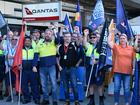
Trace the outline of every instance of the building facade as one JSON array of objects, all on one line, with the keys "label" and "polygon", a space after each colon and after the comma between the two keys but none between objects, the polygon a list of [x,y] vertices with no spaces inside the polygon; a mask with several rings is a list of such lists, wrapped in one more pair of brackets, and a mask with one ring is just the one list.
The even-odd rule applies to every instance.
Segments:
[{"label": "building facade", "polygon": [[[77,0],[0,0],[0,11],[3,13],[6,20],[11,28],[18,28],[22,23],[22,5],[30,3],[37,3],[50,2],[54,2],[61,1],[62,3],[62,21],[64,18],[66,13],[68,13],[69,16],[72,23],[73,23],[76,9],[76,4]],[[87,26],[89,19],[90,21],[91,14],[96,2],[96,0],[78,0],[80,1],[80,5],[82,18],[82,22],[83,26]],[[133,10],[138,11],[140,10],[140,0],[123,0],[125,4],[126,8],[126,10],[130,17],[134,15],[138,15],[140,14],[139,12],[135,12],[134,14]],[[105,0],[103,1],[106,15],[106,17],[111,18],[115,17],[115,1],[113,0]],[[47,22],[37,23],[29,23],[26,25],[31,26],[40,26],[44,27],[49,25],[51,23],[48,21],[49,22],[45,21]],[[133,4],[133,5],[130,4],[134,3]]]}]

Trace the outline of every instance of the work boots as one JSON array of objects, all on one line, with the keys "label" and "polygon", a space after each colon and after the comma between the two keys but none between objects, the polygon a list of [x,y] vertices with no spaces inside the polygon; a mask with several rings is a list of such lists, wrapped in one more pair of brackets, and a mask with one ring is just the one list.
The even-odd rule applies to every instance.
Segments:
[{"label": "work boots", "polygon": [[99,96],[99,105],[104,105],[104,96]]},{"label": "work boots", "polygon": [[90,95],[89,97],[90,99],[89,103],[86,105],[95,105],[94,96],[95,95]]}]

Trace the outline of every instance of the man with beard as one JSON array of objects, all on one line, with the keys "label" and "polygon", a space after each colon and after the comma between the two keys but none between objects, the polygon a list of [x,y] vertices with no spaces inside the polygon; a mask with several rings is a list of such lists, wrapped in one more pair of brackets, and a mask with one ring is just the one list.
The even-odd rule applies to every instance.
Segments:
[{"label": "man with beard", "polygon": [[46,29],[45,32],[45,38],[44,42],[39,44],[36,48],[35,61],[37,64],[38,56],[39,56],[40,61],[39,66],[41,83],[42,87],[43,95],[43,100],[41,104],[42,105],[49,105],[49,96],[47,88],[48,88],[47,82],[48,78],[49,75],[51,81],[52,87],[52,95],[53,105],[57,105],[57,91],[56,74],[56,70],[55,66],[56,62],[56,56],[57,44],[59,43],[59,39],[58,34],[56,38],[55,36],[56,35],[54,35],[52,30],[50,29]]}]

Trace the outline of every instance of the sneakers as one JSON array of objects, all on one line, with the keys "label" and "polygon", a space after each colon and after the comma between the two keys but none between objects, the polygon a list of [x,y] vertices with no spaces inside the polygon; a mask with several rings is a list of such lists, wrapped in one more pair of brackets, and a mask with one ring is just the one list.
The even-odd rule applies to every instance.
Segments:
[{"label": "sneakers", "polygon": [[70,105],[70,101],[67,101],[63,104],[66,105]]},{"label": "sneakers", "polygon": [[117,103],[113,104],[116,105],[120,105]]},{"label": "sneakers", "polygon": [[127,105],[131,105],[128,103],[124,104]]},{"label": "sneakers", "polygon": [[47,100],[43,100],[41,103],[41,105],[49,105],[49,101]]}]

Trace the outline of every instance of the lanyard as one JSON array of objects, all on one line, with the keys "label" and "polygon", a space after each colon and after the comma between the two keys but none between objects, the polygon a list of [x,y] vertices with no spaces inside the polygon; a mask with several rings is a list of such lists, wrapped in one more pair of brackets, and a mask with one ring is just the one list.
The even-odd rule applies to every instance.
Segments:
[{"label": "lanyard", "polygon": [[65,54],[66,54],[68,50],[68,46],[65,46],[64,44],[64,50]]}]

